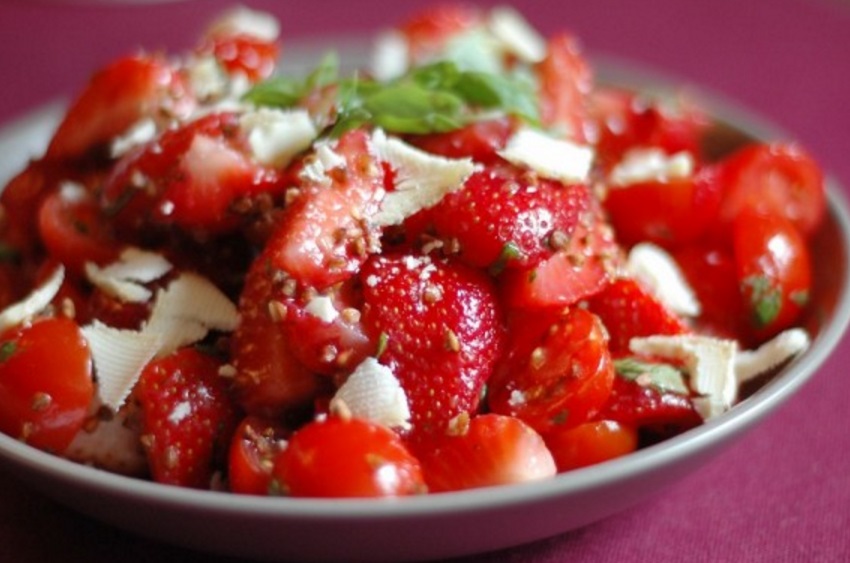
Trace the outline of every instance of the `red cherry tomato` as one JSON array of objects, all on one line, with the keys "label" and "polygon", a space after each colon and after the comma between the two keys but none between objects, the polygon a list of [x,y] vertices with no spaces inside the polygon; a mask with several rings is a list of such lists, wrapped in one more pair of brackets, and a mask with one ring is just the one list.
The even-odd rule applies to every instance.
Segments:
[{"label": "red cherry tomato", "polygon": [[361,419],[331,416],[326,419],[312,422],[299,429],[292,437],[287,447],[276,459],[273,472],[282,490],[292,496],[327,497],[374,497],[410,495],[425,492],[425,486],[419,462],[409,451],[399,436],[387,427]]},{"label": "red cherry tomato", "polygon": [[63,452],[83,425],[94,394],[90,354],[87,344],[78,327],[73,321],[63,318],[51,318],[38,321],[26,327],[11,329],[0,337],[0,431],[29,443],[34,447],[59,453]]},{"label": "red cherry tomato", "polygon": [[269,420],[249,415],[243,419],[237,428],[230,445],[228,463],[228,477],[229,487],[232,492],[244,494],[261,495],[269,494],[272,483],[272,472],[274,460],[285,445],[284,439],[289,433],[280,426]]},{"label": "red cherry tomato", "polygon": [[544,440],[554,459],[559,472],[596,464],[636,451],[638,443],[638,432],[634,427],[609,420],[587,422],[576,427],[556,428],[544,435]]},{"label": "red cherry tomato", "polygon": [[808,300],[811,287],[811,260],[805,240],[790,220],[778,215],[766,215],[748,209],[740,212],[733,225],[733,242],[738,282],[754,336],[759,340],[763,340],[794,324]]},{"label": "red cherry tomato", "polygon": [[813,158],[797,145],[778,143],[751,145],[740,150],[727,158],[723,165],[723,202],[720,208],[720,224],[729,226],[743,210],[750,209],[773,215],[778,215],[791,221],[804,236],[809,236],[817,229],[825,212],[826,204],[823,175],[820,168]]},{"label": "red cherry tomato", "polygon": [[604,404],[611,392],[614,380],[614,370],[605,329],[595,315],[581,308],[575,308],[553,322],[550,316],[525,316],[523,324],[513,331],[515,338],[505,360],[497,368],[489,383],[489,406],[493,412],[515,416],[542,434],[560,426],[575,426],[589,420]]}]

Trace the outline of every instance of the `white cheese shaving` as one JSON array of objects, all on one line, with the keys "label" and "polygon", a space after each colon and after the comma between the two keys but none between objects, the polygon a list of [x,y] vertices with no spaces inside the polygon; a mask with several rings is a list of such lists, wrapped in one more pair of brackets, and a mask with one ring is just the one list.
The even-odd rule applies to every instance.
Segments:
[{"label": "white cheese shaving", "polygon": [[187,65],[187,69],[189,81],[192,91],[199,100],[205,101],[219,99],[225,96],[229,92],[230,82],[228,76],[214,56],[205,56],[193,60]]},{"label": "white cheese shaving", "polygon": [[35,315],[44,310],[52,301],[57,294],[63,282],[65,270],[60,264],[43,283],[23,299],[9,306],[0,313],[0,332],[28,321]]},{"label": "white cheese shaving", "polygon": [[210,25],[206,33],[211,36],[220,35],[234,36],[247,35],[269,42],[278,40],[281,26],[275,17],[267,13],[250,9],[244,6],[237,6],[224,14]]},{"label": "white cheese shaving", "polygon": [[305,307],[305,311],[309,314],[319,319],[325,323],[331,323],[338,318],[339,314],[335,307],[331,298],[327,296],[317,296],[310,300]]},{"label": "white cheese shaving", "polygon": [[310,147],[318,133],[307,111],[303,110],[283,111],[278,109],[260,108],[244,113],[240,119],[240,125],[246,131],[253,156],[259,163],[274,167],[284,167],[300,152]]},{"label": "white cheese shaving", "polygon": [[76,203],[84,200],[87,196],[87,190],[82,184],[73,181],[65,180],[60,183],[59,188],[59,195],[62,201],[69,203]]},{"label": "white cheese shaving", "polygon": [[674,258],[662,248],[652,243],[639,243],[630,250],[626,265],[628,272],[646,285],[658,299],[673,311],[679,314],[694,317],[699,315],[701,311],[701,305]]},{"label": "white cheese shaving", "polygon": [[408,44],[404,35],[396,31],[387,31],[378,35],[372,50],[370,66],[373,76],[380,81],[388,81],[403,75],[407,71],[409,58]]},{"label": "white cheese shaving", "polygon": [[509,139],[505,148],[498,152],[502,157],[516,165],[528,167],[543,177],[560,181],[564,183],[574,183],[587,181],[595,154],[591,146],[577,144],[567,140],[557,139],[539,131],[529,128],[521,128]]},{"label": "white cheese shaving", "polygon": [[690,376],[690,385],[694,392],[704,397],[698,404],[709,407],[704,413],[707,419],[729,409],[735,401],[738,390],[734,363],[738,347],[736,341],[688,334],[686,335],[656,335],[639,338],[632,338],[629,344],[630,350],[636,354],[653,355],[683,361]]},{"label": "white cheese shaving", "polygon": [[429,154],[403,142],[396,138],[388,138],[382,130],[378,129],[372,135],[372,146],[378,158],[388,163],[396,172],[396,190],[386,194],[381,203],[381,208],[372,219],[379,226],[397,225],[420,210],[431,207],[440,201],[445,195],[461,188],[466,180],[475,170],[475,166],[470,158],[458,159],[450,159]]},{"label": "white cheese shaving", "polygon": [[693,173],[695,165],[693,156],[688,151],[681,151],[669,157],[662,149],[655,148],[637,148],[627,152],[622,159],[611,171],[608,176],[609,184],[614,187],[622,187],[644,182],[683,179],[690,177]]},{"label": "white cheese shaving", "polygon": [[99,399],[114,412],[119,409],[131,392],[147,363],[152,360],[160,349],[161,341],[158,334],[113,328],[96,321],[91,325],[87,325],[81,329],[91,351],[97,377],[97,390]]},{"label": "white cheese shaving", "polygon": [[491,10],[488,23],[490,31],[506,51],[514,55],[523,61],[530,63],[536,63],[541,61],[545,58],[547,51],[546,41],[523,17],[518,11],[506,6],[499,6]]},{"label": "white cheese shaving", "polygon": [[110,154],[112,158],[118,158],[126,154],[135,147],[143,145],[151,141],[156,137],[157,131],[157,127],[155,121],[151,118],[143,118],[130,127],[126,132],[112,141],[110,148]]},{"label": "white cheese shaving", "polygon": [[337,391],[333,400],[341,400],[355,417],[368,419],[390,427],[409,428],[411,416],[407,396],[395,375],[389,368],[381,364],[374,358],[367,358],[360,364]]},{"label": "white cheese shaving", "polygon": [[63,456],[80,463],[104,469],[114,473],[141,476],[148,471],[148,462],[140,439],[141,427],[139,409],[134,403],[130,403],[107,419],[100,418],[97,413],[103,405],[96,399],[89,410],[90,416],[95,417],[96,424],[86,424],[82,430],[77,433],[67,449],[63,452]]},{"label": "white cheese shaving", "polygon": [[327,142],[319,142],[314,145],[314,158],[308,159],[300,173],[300,177],[305,181],[314,183],[321,186],[330,186],[332,182],[331,178],[327,174],[328,171],[339,168],[344,168],[347,164],[344,158],[332,149]]},{"label": "white cheese shaving", "polygon": [[739,384],[754,378],[780,365],[784,362],[805,351],[810,346],[810,339],[806,331],[800,328],[793,328],[782,332],[755,350],[741,351],[737,356],[735,362],[736,377]]},{"label": "white cheese shaving", "polygon": [[147,301],[151,296],[151,291],[142,285],[160,278],[170,270],[172,265],[160,254],[131,247],[124,250],[117,261],[102,268],[91,262],[85,263],[85,272],[89,281],[105,293],[123,302],[138,303]]}]

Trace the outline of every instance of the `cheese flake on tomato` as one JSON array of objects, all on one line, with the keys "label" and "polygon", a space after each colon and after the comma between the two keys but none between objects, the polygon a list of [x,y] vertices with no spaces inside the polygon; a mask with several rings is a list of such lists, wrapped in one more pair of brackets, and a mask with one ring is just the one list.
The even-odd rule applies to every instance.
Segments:
[{"label": "cheese flake on tomato", "polygon": [[409,428],[411,416],[408,400],[405,392],[391,369],[381,364],[374,358],[366,358],[353,372],[337,391],[333,400],[343,402],[354,417],[367,419],[391,427]]},{"label": "cheese flake on tomato", "polygon": [[43,283],[21,300],[12,304],[0,312],[0,332],[29,321],[32,317],[44,310],[52,301],[57,294],[63,282],[65,271],[63,265],[58,265]]},{"label": "cheese flake on tomato", "polygon": [[662,248],[652,243],[639,243],[630,250],[627,258],[626,269],[635,277],[647,286],[654,295],[671,310],[679,314],[694,317],[699,315],[701,311],[701,306],[694,291],[687,282],[684,275],[671,255]]},{"label": "cheese flake on tomato", "polygon": [[592,147],[553,137],[540,131],[529,128],[521,128],[509,139],[505,148],[498,152],[502,157],[516,165],[530,168],[542,177],[560,181],[567,184],[583,182],[587,181],[595,154]]},{"label": "cheese flake on tomato", "polygon": [[296,154],[310,147],[318,133],[306,110],[298,110],[286,111],[278,109],[262,108],[244,113],[240,119],[240,125],[247,134],[249,146],[256,161],[264,165],[281,168],[287,165]]},{"label": "cheese flake on tomato", "polygon": [[475,170],[475,166],[471,158],[453,159],[432,155],[414,147],[394,137],[387,137],[383,131],[379,129],[372,134],[371,144],[378,159],[389,164],[395,172],[395,190],[387,193],[382,200],[379,210],[372,219],[379,226],[399,225],[408,217],[423,209],[431,207],[439,202],[445,195],[461,188],[466,180]]},{"label": "cheese flake on tomato", "polygon": [[608,175],[609,184],[613,187],[622,187],[645,182],[684,179],[693,175],[695,164],[693,156],[688,151],[681,151],[673,155],[668,155],[660,148],[640,148],[628,151]]}]

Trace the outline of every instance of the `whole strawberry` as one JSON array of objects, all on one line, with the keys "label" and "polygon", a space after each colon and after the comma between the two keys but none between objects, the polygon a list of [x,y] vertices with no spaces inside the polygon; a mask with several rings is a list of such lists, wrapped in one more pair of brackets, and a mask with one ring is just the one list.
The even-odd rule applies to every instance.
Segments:
[{"label": "whole strawberry", "polygon": [[135,392],[143,412],[142,442],[147,455],[152,477],[156,482],[196,488],[208,488],[216,464],[225,452],[236,422],[236,414],[225,389],[225,382],[218,373],[220,364],[218,360],[193,348],[183,348],[170,355],[152,362],[145,368]]},{"label": "whole strawberry", "polygon": [[379,361],[389,367],[399,380],[408,397],[414,432],[444,431],[449,420],[463,412],[474,412],[478,407],[483,387],[490,375],[503,345],[502,315],[492,282],[486,275],[456,262],[434,259],[427,256],[396,253],[372,257],[363,267],[361,274],[364,298],[363,317],[364,326],[379,343]]}]

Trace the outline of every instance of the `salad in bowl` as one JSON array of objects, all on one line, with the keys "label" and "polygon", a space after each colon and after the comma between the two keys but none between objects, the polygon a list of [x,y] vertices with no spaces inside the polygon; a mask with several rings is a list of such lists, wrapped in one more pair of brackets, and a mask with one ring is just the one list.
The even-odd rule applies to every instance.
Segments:
[{"label": "salad in bowl", "polygon": [[279,28],[273,17],[240,7],[212,23],[193,50],[176,56],[140,51],[99,69],[70,105],[41,156],[31,161],[2,191],[0,296],[0,431],[39,450],[113,473],[172,486],[256,496],[356,498],[431,495],[545,479],[624,456],[687,432],[733,409],[746,390],[807,350],[816,258],[810,243],[828,215],[823,172],[804,148],[788,140],[752,141],[717,152],[717,125],[708,113],[684,96],[654,96],[598,82],[577,38],[566,32],[543,38],[514,10],[449,6],[430,9],[378,37],[371,66],[345,72],[332,52],[301,76],[278,74]]}]

